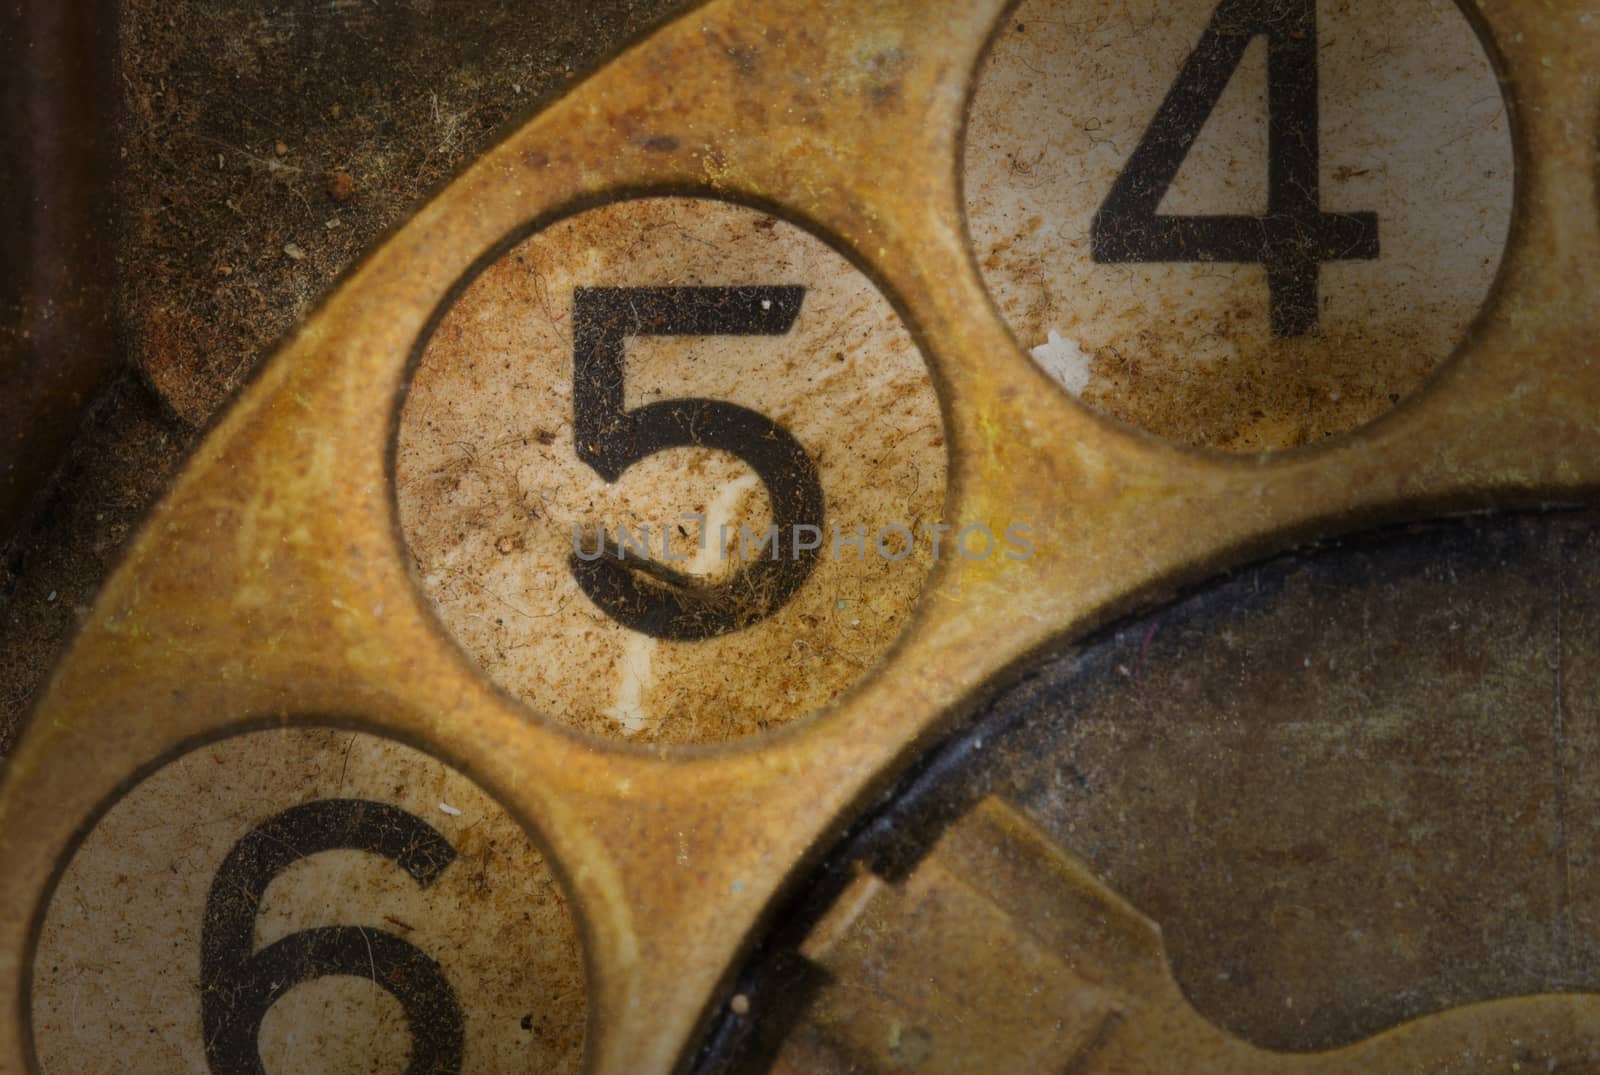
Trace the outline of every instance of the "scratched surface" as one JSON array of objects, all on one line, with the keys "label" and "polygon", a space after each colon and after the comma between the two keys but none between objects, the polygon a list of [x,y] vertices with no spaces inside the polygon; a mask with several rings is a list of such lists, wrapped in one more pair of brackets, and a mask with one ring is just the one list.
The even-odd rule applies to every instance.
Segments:
[{"label": "scratched surface", "polygon": [[[462,775],[415,750],[369,735],[329,729],[252,732],[180,755],[136,785],[97,822],[67,865],[45,915],[33,980],[33,1035],[41,1075],[72,1075],[92,1071],[240,1071],[237,1051],[206,1052],[226,1037],[210,1020],[221,1015],[248,1016],[244,997],[265,978],[277,984],[252,1043],[266,1069],[278,1074],[371,1075],[398,1070],[430,1045],[448,1051],[455,1040],[463,1066],[436,1070],[577,1072],[581,1060],[586,1002],[575,924],[545,861],[516,823]],[[295,962],[265,967],[269,947],[329,927],[356,927],[354,960],[330,970],[334,955],[311,956],[318,973],[295,973]],[[426,1019],[411,1024],[402,999],[432,976],[400,958],[414,952],[434,964],[451,1001],[428,997]],[[204,959],[205,930],[242,914],[244,935],[214,966]],[[299,806],[358,801],[363,815],[326,813],[270,827]],[[257,864],[278,856],[281,865],[255,903],[240,899]],[[379,985],[394,964],[398,984]]]},{"label": "scratched surface", "polygon": [[[863,675],[900,634],[934,563],[934,534],[924,528],[943,519],[947,458],[944,427],[928,368],[905,325],[872,282],[820,239],[758,210],[703,199],[652,198],[618,202],[556,223],[510,250],[471,283],[435,328],[412,379],[398,434],[396,479],[400,518],[419,582],[455,639],[499,684],[543,714],[601,735],[649,741],[721,741],[779,725],[827,704]],[[629,410],[694,399],[741,406],[777,424],[769,438],[791,435],[814,466],[822,501],[805,542],[822,542],[798,590],[770,610],[753,607],[743,628],[701,638],[660,638],[622,623],[581,590],[570,563],[576,550],[598,550],[600,526],[615,545],[624,531],[649,557],[706,587],[722,586],[764,561],[799,562],[792,526],[781,529],[781,549],[760,546],[780,502],[794,499],[794,474],[764,475],[732,451],[701,444],[651,452],[607,483],[591,464],[603,450],[632,448],[638,440],[614,414],[585,438],[575,428],[574,292],[581,288],[768,286],[804,288],[793,323],[779,335],[648,335],[626,302],[619,306],[624,342],[620,403]],[[944,536],[940,555],[954,557],[953,536]]]},{"label": "scratched surface", "polygon": [[[1512,132],[1493,64],[1468,20],[1451,0],[1319,0],[1305,25],[1284,25],[1300,4],[1278,4],[1272,16],[1248,23],[1249,3],[1208,0],[1029,0],[1012,11],[980,73],[966,137],[965,184],[968,223],[986,285],[1017,339],[1086,403],[1105,414],[1183,443],[1246,452],[1314,444],[1380,417],[1422,383],[1464,339],[1494,281],[1512,217]],[[1285,232],[1272,241],[1316,255],[1309,319],[1294,336],[1277,333],[1264,264],[1237,264],[1197,228],[1171,251],[1144,259],[1132,254],[1155,226],[1136,215],[1106,226],[1108,245],[1125,248],[1115,261],[1094,247],[1094,221],[1119,181],[1145,191],[1163,216],[1197,218],[1240,214],[1244,244],[1259,253],[1273,217]],[[1135,158],[1169,93],[1182,101],[1192,121],[1173,130],[1163,153],[1179,166],[1168,188]],[[1269,85],[1269,29],[1281,26],[1274,52],[1305,44],[1315,64],[1286,78],[1294,86],[1316,85],[1308,113]],[[1179,81],[1191,54],[1205,53],[1206,76],[1226,83],[1216,95]],[[1213,23],[1249,43],[1240,55],[1201,48]],[[1316,254],[1316,208],[1329,215],[1336,236]],[[1362,249],[1362,213],[1377,249]]]},{"label": "scratched surface", "polygon": [[[1594,881],[1600,728],[1594,668],[1600,645],[1600,521],[1586,514],[1495,518],[1416,527],[1269,561],[1032,668],[836,861],[866,860],[887,876],[901,876],[940,825],[989,792],[1004,796],[1161,929],[1178,982],[1196,1009],[1223,1029],[1265,1048],[1307,1052],[1357,1042],[1406,1021],[1473,1002],[1547,992],[1600,990],[1600,888]],[[835,1050],[808,1028],[800,1036],[810,1061]],[[759,976],[743,984],[762,1011]]]}]

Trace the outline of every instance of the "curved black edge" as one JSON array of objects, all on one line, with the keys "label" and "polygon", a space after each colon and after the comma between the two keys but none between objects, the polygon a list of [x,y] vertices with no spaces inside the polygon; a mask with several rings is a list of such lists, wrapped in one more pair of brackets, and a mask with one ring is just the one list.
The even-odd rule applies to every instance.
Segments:
[{"label": "curved black edge", "polygon": [[[1175,596],[1168,602],[1108,626],[1075,643],[1053,643],[1024,661],[1022,675],[999,686],[974,709],[973,716],[927,753],[844,833],[810,872],[802,873],[773,911],[770,926],[735,975],[698,1046],[680,1067],[686,1075],[741,1075],[766,1071],[814,993],[827,983],[827,975],[798,956],[798,946],[864,866],[892,883],[908,876],[950,824],[986,795],[1011,791],[977,770],[976,757],[989,746],[1018,730],[1034,713],[1047,689],[1058,706],[1127,660],[1127,648],[1140,649],[1154,623],[1172,629],[1236,617],[1264,608],[1279,595],[1290,578],[1309,567],[1347,559],[1372,582],[1445,570],[1459,578],[1492,569],[1487,557],[1474,560],[1450,556],[1503,535],[1507,548],[1527,539],[1528,526],[1568,521],[1600,529],[1600,512],[1560,509],[1471,515],[1383,527],[1297,549],[1232,570]],[[724,1000],[735,993],[749,999],[750,1015],[735,1014]]]}]

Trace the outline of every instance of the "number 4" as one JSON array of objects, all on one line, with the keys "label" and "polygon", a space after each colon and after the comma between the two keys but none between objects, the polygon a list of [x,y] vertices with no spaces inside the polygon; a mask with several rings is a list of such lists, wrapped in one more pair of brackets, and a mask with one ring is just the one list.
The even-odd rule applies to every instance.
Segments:
[{"label": "number 4", "polygon": [[[1268,276],[1272,332],[1279,337],[1303,336],[1317,328],[1319,267],[1324,261],[1376,259],[1380,250],[1376,213],[1329,213],[1321,211],[1316,0],[1222,0],[1205,32],[1092,223],[1092,256],[1099,263],[1224,262],[1264,265]],[[1165,216],[1156,211],[1252,41],[1263,33],[1268,39],[1269,178],[1267,215]]]}]

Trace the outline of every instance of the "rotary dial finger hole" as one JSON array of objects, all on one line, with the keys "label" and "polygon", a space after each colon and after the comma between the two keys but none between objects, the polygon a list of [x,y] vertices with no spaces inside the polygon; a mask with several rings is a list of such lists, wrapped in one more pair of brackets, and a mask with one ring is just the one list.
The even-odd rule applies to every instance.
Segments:
[{"label": "rotary dial finger hole", "polygon": [[900,633],[941,550],[947,463],[944,426],[928,368],[899,315],[865,275],[809,232],[760,210],[704,199],[642,197],[577,213],[512,244],[465,283],[422,345],[401,417],[395,470],[400,520],[421,585],[448,631],[496,683],[540,712],[599,735],[641,741],[718,742],[772,727],[824,706],[862,676]]},{"label": "rotary dial finger hole", "polygon": [[1409,0],[1393,4],[1321,0],[1191,0],[1180,3],[1025,0],[999,29],[978,78],[970,112],[964,166],[967,220],[985,284],[1017,339],[1067,391],[1102,413],[1184,444],[1249,453],[1314,444],[1377,419],[1413,392],[1462,344],[1491,291],[1510,229],[1514,188],[1513,132],[1493,61],[1468,18],[1453,4]]}]

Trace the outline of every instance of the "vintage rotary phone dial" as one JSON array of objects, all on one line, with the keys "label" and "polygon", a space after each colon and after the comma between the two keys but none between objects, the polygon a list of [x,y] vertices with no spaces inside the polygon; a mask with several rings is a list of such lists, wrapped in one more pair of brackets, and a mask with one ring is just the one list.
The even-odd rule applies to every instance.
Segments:
[{"label": "vintage rotary phone dial", "polygon": [[[0,1070],[23,1072],[971,1071],[1574,1072],[1600,1069],[1595,862],[1586,517],[1600,471],[1596,337],[1600,16],[1583,3],[1266,0],[776,3],[712,0],[628,49],[484,154],[344,279],[238,398],[177,479],[106,589],[0,775]],[[1475,523],[1433,521],[1485,509],[1531,513]]]}]

